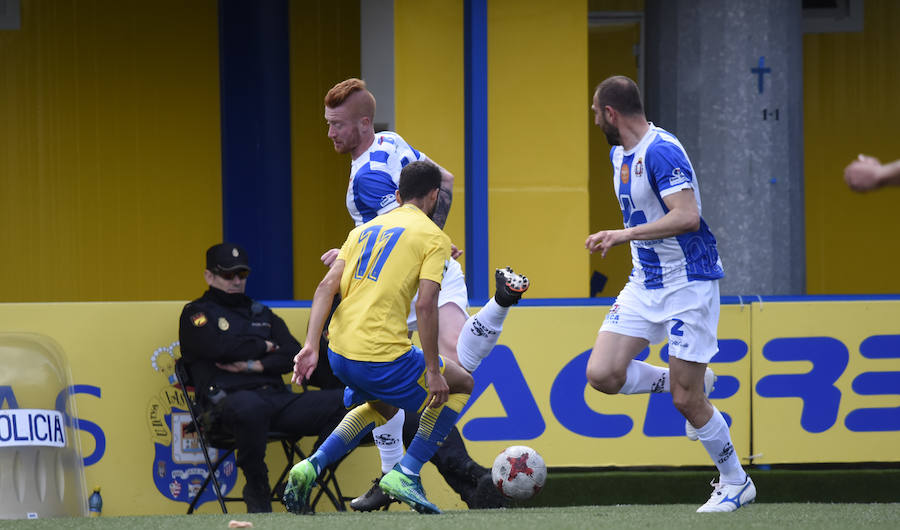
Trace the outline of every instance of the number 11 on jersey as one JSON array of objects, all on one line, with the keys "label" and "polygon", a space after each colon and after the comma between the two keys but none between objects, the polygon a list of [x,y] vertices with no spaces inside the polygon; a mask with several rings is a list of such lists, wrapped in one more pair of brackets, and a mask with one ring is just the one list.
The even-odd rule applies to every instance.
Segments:
[{"label": "number 11 on jersey", "polygon": [[[359,242],[365,241],[365,246],[360,258],[354,278],[359,279],[366,277],[373,281],[377,281],[381,271],[400,236],[406,228],[400,227],[392,228],[382,231],[383,225],[372,225],[361,232]],[[374,263],[369,271],[370,263],[374,254]]]}]

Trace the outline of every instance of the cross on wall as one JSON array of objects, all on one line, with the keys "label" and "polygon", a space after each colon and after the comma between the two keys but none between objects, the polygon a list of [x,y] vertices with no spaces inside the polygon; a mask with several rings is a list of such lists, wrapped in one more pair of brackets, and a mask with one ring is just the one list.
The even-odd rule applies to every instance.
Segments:
[{"label": "cross on wall", "polygon": [[751,73],[757,74],[758,78],[758,91],[760,94],[764,92],[764,75],[767,73],[771,73],[771,68],[765,66],[765,56],[760,56],[757,67],[751,69]]}]

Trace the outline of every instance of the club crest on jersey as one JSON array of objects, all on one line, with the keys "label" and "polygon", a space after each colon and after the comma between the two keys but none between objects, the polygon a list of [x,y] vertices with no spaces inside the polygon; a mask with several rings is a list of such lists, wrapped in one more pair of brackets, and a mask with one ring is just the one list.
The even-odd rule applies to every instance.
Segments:
[{"label": "club crest on jersey", "polygon": [[622,184],[628,184],[630,177],[630,170],[628,164],[622,163],[620,170],[620,177]]},{"label": "club crest on jersey", "polygon": [[385,142],[392,144],[394,144],[395,143],[393,139],[389,137],[383,136],[379,136],[378,143],[380,145]]},{"label": "club crest on jersey", "polygon": [[639,178],[642,177],[644,169],[644,165],[642,159],[643,158],[639,158],[635,166],[634,170],[634,174],[635,178]]}]

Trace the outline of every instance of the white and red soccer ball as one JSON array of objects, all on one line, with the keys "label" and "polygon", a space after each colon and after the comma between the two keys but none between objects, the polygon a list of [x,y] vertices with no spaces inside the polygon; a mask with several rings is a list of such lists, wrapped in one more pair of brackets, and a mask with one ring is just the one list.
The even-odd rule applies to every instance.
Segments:
[{"label": "white and red soccer ball", "polygon": [[546,479],[546,466],[542,457],[532,448],[525,446],[510,446],[497,456],[492,467],[492,478],[495,485],[504,497],[516,500],[527,500],[537,494],[543,487]]}]

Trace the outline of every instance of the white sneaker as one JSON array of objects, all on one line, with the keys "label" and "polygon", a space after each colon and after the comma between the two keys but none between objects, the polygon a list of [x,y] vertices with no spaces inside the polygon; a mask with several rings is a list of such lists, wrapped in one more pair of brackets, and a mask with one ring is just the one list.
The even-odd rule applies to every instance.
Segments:
[{"label": "white sneaker", "polygon": [[756,488],[751,478],[747,475],[745,482],[740,485],[731,485],[715,482],[715,479],[710,483],[714,488],[709,500],[703,505],[697,509],[697,513],[704,512],[731,512],[736,510],[741,507],[754,501],[756,497]]},{"label": "white sneaker", "polygon": [[[704,375],[704,393],[708,399],[708,397],[714,389],[714,387],[717,377],[711,369],[708,366]],[[685,420],[685,433],[688,439],[694,441],[698,441],[699,437],[693,425],[687,420]]]}]

